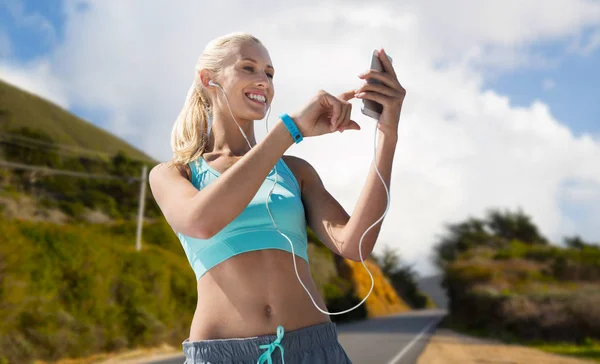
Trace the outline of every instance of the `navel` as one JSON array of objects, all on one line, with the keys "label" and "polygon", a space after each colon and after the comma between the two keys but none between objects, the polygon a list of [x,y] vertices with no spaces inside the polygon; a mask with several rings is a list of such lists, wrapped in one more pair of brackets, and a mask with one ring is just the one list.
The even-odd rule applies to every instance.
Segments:
[{"label": "navel", "polygon": [[271,316],[272,310],[272,309],[270,305],[266,305],[264,310],[267,317]]}]

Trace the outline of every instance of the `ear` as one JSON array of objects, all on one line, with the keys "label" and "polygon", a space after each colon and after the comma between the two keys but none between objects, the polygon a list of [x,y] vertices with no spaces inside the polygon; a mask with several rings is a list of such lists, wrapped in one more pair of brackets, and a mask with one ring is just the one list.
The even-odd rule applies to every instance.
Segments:
[{"label": "ear", "polygon": [[203,69],[199,71],[199,78],[204,88],[209,88],[210,86],[208,83],[211,79],[216,82],[213,78],[213,76],[210,71],[206,70],[207,69]]}]

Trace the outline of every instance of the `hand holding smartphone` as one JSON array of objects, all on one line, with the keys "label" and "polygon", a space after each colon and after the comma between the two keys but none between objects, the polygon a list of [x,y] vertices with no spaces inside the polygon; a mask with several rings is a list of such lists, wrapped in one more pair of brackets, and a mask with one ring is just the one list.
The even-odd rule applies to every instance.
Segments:
[{"label": "hand holding smartphone", "polygon": [[[381,104],[371,100],[363,99],[363,105],[361,109],[362,113],[379,121],[379,119],[383,110],[383,106]],[[372,54],[371,60],[371,64],[370,68],[385,73],[385,69],[384,69],[378,54],[378,50],[374,50]],[[381,81],[371,78],[367,79],[367,83],[372,84],[381,84]],[[387,57],[392,64],[392,59],[388,54]]]}]

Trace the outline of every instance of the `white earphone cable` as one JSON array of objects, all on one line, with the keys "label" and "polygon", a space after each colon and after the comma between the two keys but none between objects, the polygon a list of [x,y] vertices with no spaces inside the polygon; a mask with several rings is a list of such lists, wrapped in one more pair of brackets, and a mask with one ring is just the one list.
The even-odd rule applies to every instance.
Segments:
[{"label": "white earphone cable", "polygon": [[[373,160],[376,171],[383,184],[387,198],[387,206],[382,216],[368,228],[364,232],[359,242],[359,253],[361,261],[371,278],[371,286],[369,292],[362,301],[355,306],[347,310],[339,312],[330,312],[322,310],[317,304],[299,276],[296,264],[294,246],[290,239],[283,233],[279,229],[268,206],[268,201],[278,181],[278,174],[276,166],[274,166],[275,172],[275,182],[273,184],[265,202],[268,211],[274,226],[279,233],[287,239],[291,246],[294,266],[297,277],[299,281],[311,299],[315,307],[322,313],[330,315],[340,315],[351,311],[357,308],[367,300],[371,293],[374,287],[374,278],[366,265],[362,253],[362,242],[364,237],[370,229],[371,229],[385,217],[390,207],[390,194],[387,186],[377,167],[376,158],[377,133],[379,120],[377,120],[377,124],[375,125],[374,146],[374,153]],[[230,107],[227,95],[221,86],[215,83],[212,83],[220,88],[225,96],[226,100],[231,115],[251,149],[252,147],[245,134],[235,118]],[[268,119],[270,112],[270,105],[266,120],[267,134],[268,132]]]}]

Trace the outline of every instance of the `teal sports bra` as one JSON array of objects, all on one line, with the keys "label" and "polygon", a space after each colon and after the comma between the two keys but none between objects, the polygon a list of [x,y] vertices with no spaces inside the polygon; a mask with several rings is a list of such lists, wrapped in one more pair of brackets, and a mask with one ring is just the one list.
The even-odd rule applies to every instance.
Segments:
[{"label": "teal sports bra", "polygon": [[[246,252],[267,249],[277,249],[292,252],[290,242],[278,232],[273,224],[265,203],[276,177],[274,169],[272,169],[254,197],[243,211],[232,221],[219,232],[209,239],[202,239],[190,237],[183,234],[177,233],[189,262],[198,280],[211,268],[233,256]],[[281,158],[276,164],[278,180],[269,199],[269,209],[280,231],[286,235],[293,243],[295,254],[308,262],[307,245],[307,236],[305,212],[301,197],[300,187],[294,175]],[[202,156],[197,160],[189,163],[191,174],[191,182],[199,191],[218,178],[221,174],[210,167]]]}]

